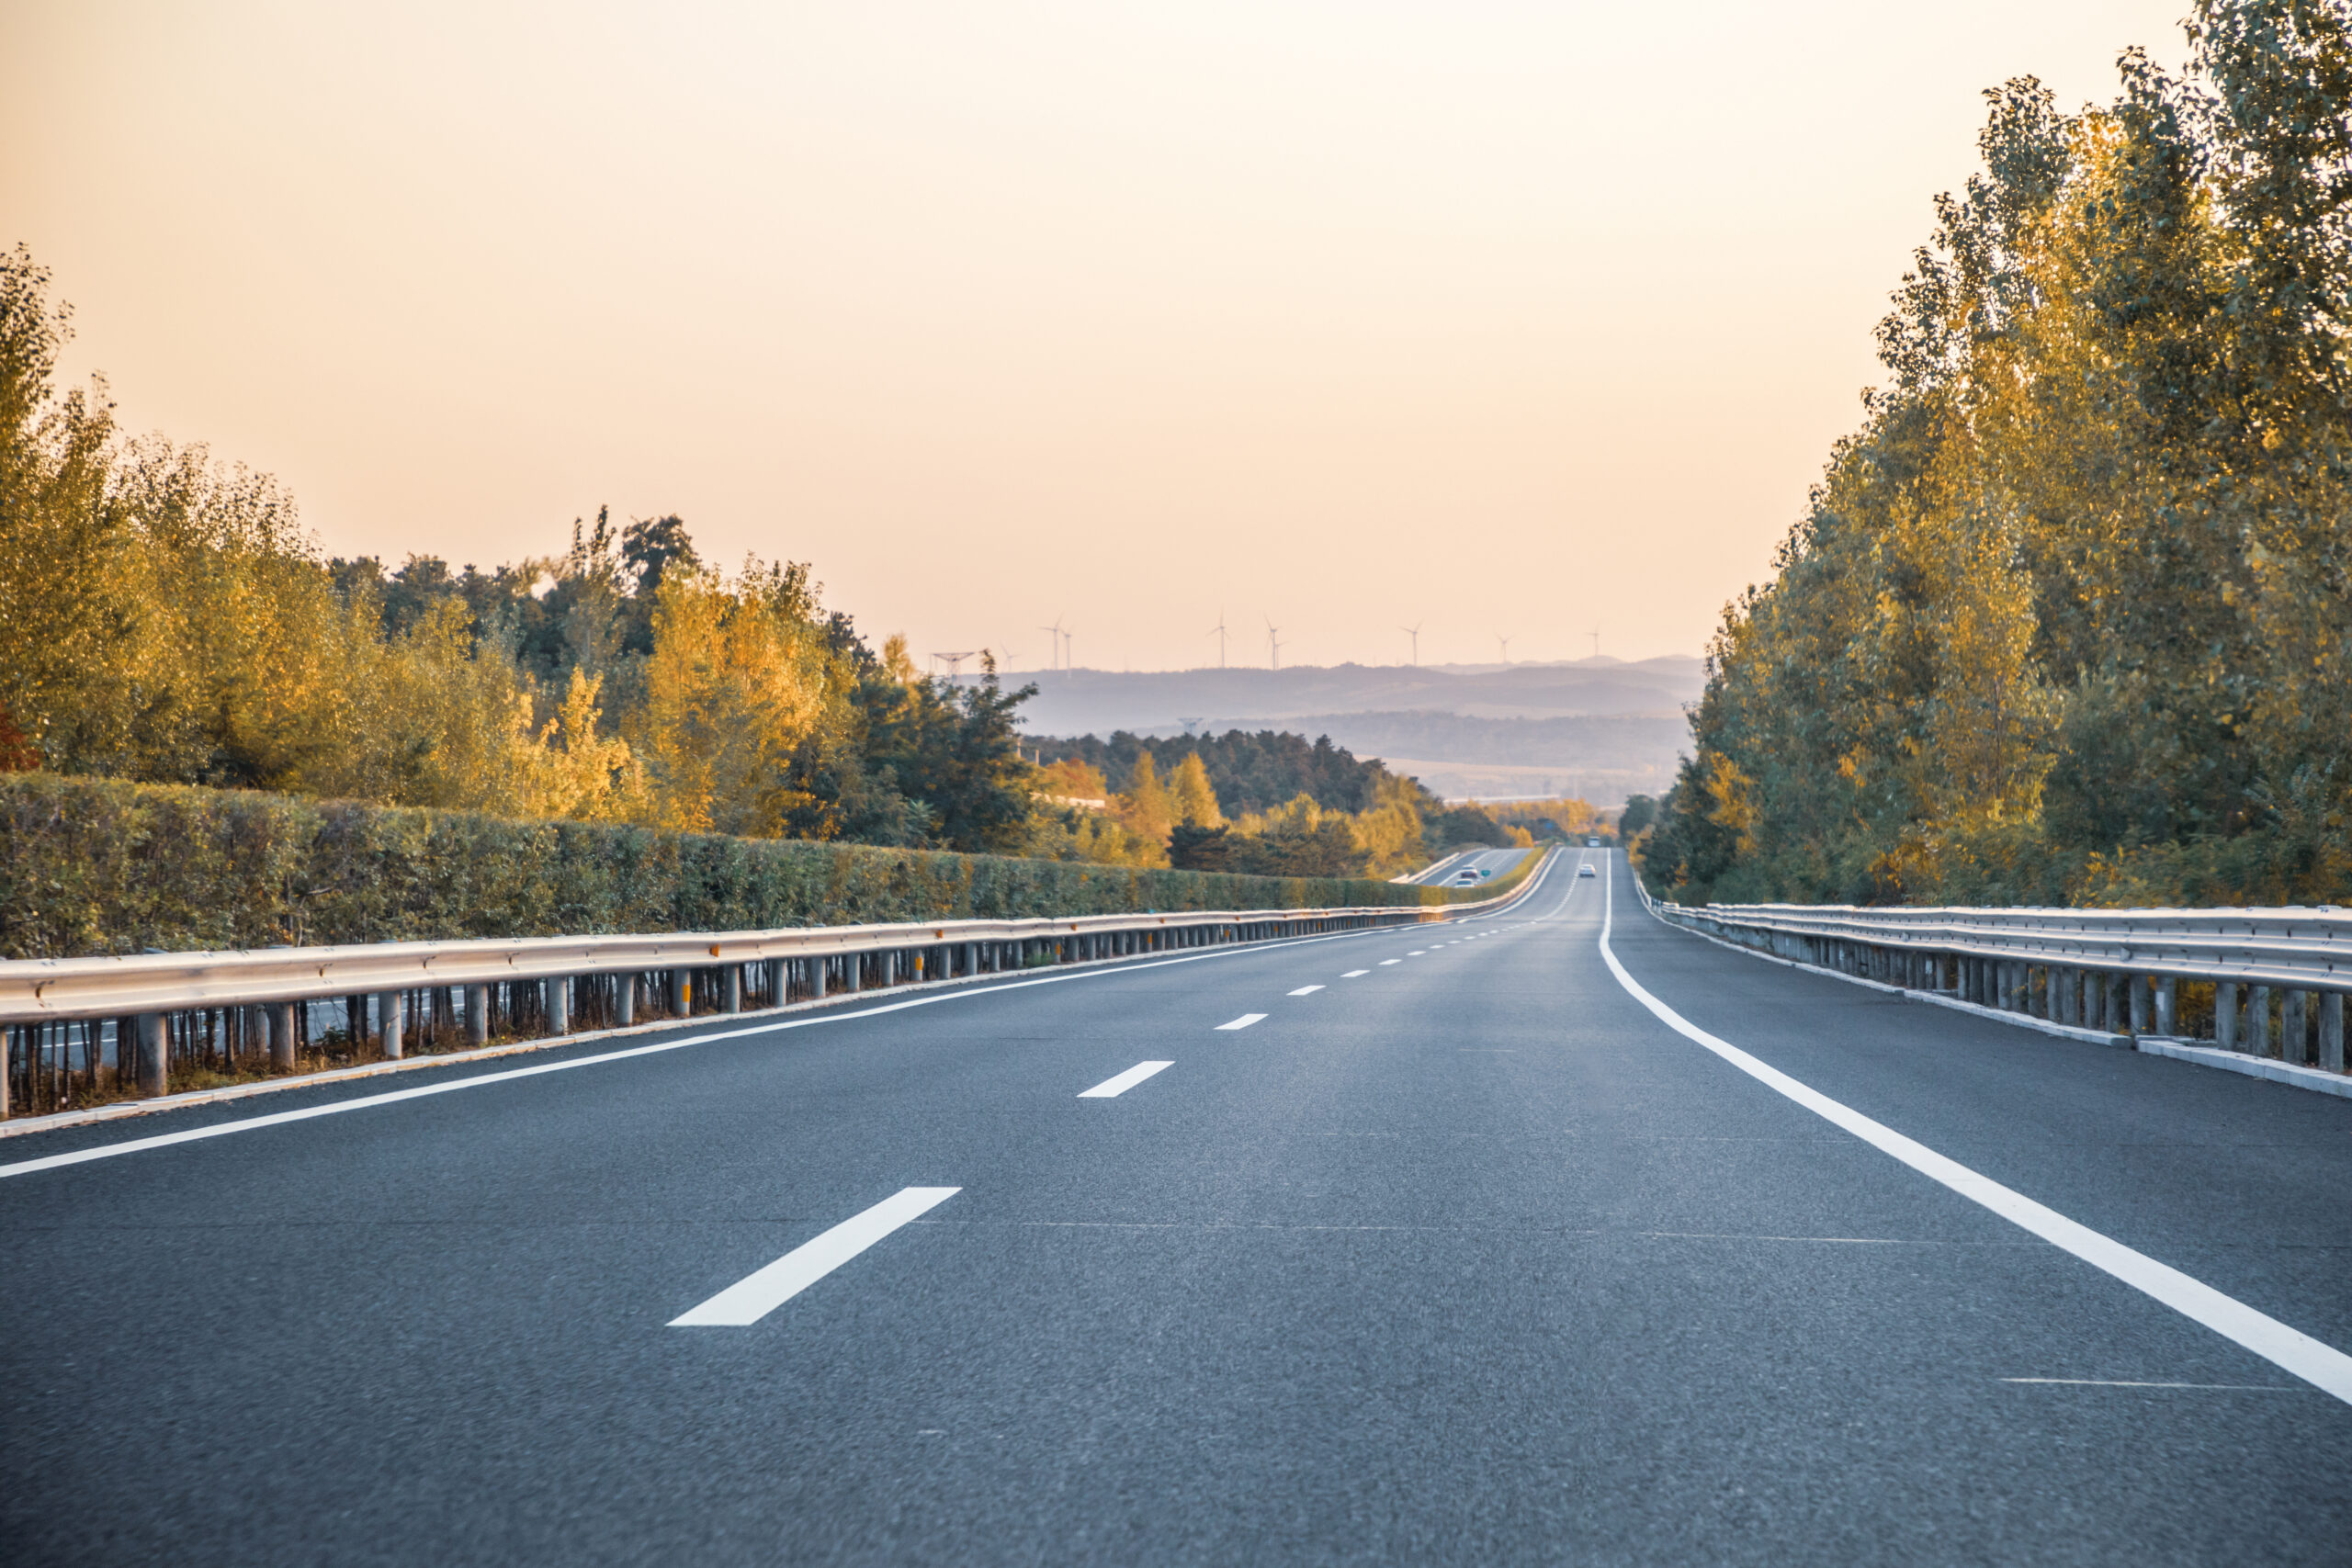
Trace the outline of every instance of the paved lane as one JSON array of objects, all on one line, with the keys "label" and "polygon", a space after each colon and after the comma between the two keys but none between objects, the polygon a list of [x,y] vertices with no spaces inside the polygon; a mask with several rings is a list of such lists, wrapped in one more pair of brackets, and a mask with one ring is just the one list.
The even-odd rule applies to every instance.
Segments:
[{"label": "paved lane", "polygon": [[1451,884],[1458,873],[1466,869],[1489,871],[1497,880],[1532,852],[1520,848],[1476,849],[1462,851],[1448,856],[1405,880],[1427,886],[1442,886]]},{"label": "paved lane", "polygon": [[[23,1562],[1827,1562],[2342,1561],[2352,1549],[2351,1408],[1883,1155],[1665,1028],[1615,983],[1597,953],[1601,901],[1613,883],[1613,948],[1632,976],[1690,1019],[1867,1114],[2339,1348],[2352,1343],[2352,1106],[2265,1083],[2042,1037],[1757,962],[1647,922],[1623,881],[1573,878],[1576,851],[1504,917],[1139,962],[1057,983],[934,994],[949,999],[0,1179],[0,1537]],[[747,1326],[671,1325],[789,1256],[828,1265]],[[154,1131],[154,1122],[0,1144],[0,1161]]]}]

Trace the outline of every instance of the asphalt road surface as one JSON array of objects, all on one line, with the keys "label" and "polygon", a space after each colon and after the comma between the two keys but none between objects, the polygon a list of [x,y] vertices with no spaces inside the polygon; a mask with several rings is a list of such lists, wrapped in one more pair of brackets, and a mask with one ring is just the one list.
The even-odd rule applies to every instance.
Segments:
[{"label": "asphalt road surface", "polygon": [[1419,884],[1434,886],[1450,884],[1458,873],[1466,869],[1484,869],[1491,872],[1498,879],[1532,852],[1520,848],[1477,849],[1457,852],[1407,879]]},{"label": "asphalt road surface", "polygon": [[[2234,1563],[2352,1561],[2352,1404],[2299,1373],[2352,1343],[2352,1103],[2188,1065],[2058,1040],[1735,954],[1651,921],[1603,852],[1574,851],[1498,917],[1162,957],[650,1038],[706,1043],[601,1061],[631,1039],[518,1060],[578,1066],[421,1097],[403,1092],[518,1062],[309,1090],[0,1143],[0,1551],[7,1563],[1026,1562]],[[1674,1029],[1613,975],[1601,947],[1605,900],[1625,977],[1750,1065]],[[2185,1307],[2116,1274],[2136,1253],[2206,1291]],[[2003,1190],[2075,1223],[2059,1246],[1999,1213]],[[53,1156],[234,1123],[245,1130],[59,1165]],[[365,1101],[350,1112],[246,1125],[289,1110]]]}]

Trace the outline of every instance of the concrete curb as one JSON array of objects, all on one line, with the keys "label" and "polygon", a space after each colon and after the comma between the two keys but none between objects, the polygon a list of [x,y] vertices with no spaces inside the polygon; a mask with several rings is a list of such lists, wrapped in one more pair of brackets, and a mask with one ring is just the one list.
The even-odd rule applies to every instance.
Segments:
[{"label": "concrete curb", "polygon": [[2352,1099],[2352,1076],[2339,1075],[2318,1068],[2267,1059],[2181,1040],[2151,1036],[2139,1039],[2136,1048],[2143,1053],[2204,1066],[2346,1099]]}]

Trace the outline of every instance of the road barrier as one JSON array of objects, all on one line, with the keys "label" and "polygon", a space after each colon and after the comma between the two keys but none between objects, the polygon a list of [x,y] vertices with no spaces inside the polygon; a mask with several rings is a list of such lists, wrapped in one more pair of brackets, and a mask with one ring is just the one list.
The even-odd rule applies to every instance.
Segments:
[{"label": "road barrier", "polygon": [[1517,896],[1523,874],[1510,890],[1478,902],[1266,911],[1198,911],[800,928],[763,931],[424,942],[0,962],[0,1026],[6,1030],[6,1072],[0,1074],[0,1116],[59,1110],[107,1097],[102,1073],[145,1097],[166,1093],[174,1070],[225,1076],[296,1071],[302,1056],[328,1047],[397,1061],[412,1047],[484,1048],[495,1038],[558,1037],[581,1031],[769,1009],[906,984],[958,979],[1200,947],[1416,923],[1491,908]]},{"label": "road barrier", "polygon": [[1654,900],[1643,887],[1641,897],[1661,919],[1786,960],[2069,1028],[2131,1039],[2194,1043],[2337,1074],[2345,1073],[2345,1001],[2352,987],[2352,912],[2335,908],[2100,910],[1766,905],[1687,907]]}]

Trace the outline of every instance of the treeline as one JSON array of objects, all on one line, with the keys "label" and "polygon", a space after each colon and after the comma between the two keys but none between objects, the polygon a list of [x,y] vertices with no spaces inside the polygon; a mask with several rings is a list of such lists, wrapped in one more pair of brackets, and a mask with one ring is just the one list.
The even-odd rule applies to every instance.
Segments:
[{"label": "treeline", "polygon": [[1770,582],[1731,605],[1715,642],[1690,755],[1644,846],[1651,885],[1683,899],[2122,904],[2341,901],[2352,894],[2352,370],[2346,355],[2352,278],[2352,11],[2346,0],[2205,0],[2188,20],[2193,60],[2182,79],[2128,51],[2116,101],[2069,115],[2030,77],[1990,93],[1982,175],[1938,204],[1938,225],[1878,332],[1889,383],[1867,396],[1864,425],[1839,444]]},{"label": "treeline", "polygon": [[918,675],[896,637],[876,651],[842,614],[826,611],[806,565],[750,559],[731,574],[703,561],[679,518],[575,524],[565,552],[484,571],[413,555],[400,566],[321,558],[286,491],[266,478],[214,463],[203,448],[120,434],[102,381],[60,392],[53,380],[66,312],[49,308],[46,274],[21,246],[0,260],[0,767],[478,811],[507,818],[623,823],[673,831],[1024,853],[1041,831],[1012,716],[1026,692],[1002,690],[990,669],[978,684],[952,685]]},{"label": "treeline", "polygon": [[[1236,729],[1224,733],[1154,742],[1124,730],[1114,733],[1107,741],[1091,736],[1070,739],[1026,737],[1023,742],[1040,763],[1080,761],[1110,778],[1126,779],[1147,750],[1162,756],[1198,755],[1223,813],[1234,817],[1276,809],[1305,795],[1327,810],[1358,812],[1371,808],[1392,776],[1377,759],[1359,759],[1322,736],[1310,744],[1303,736],[1268,730],[1252,733]],[[1422,796],[1435,807],[1435,796]]]},{"label": "treeline", "polygon": [[[1310,743],[1295,734],[1234,732],[1151,743],[1123,730],[1105,741],[1093,737],[1031,739],[1032,755],[1046,760],[1039,781],[1046,801],[1062,807],[1087,858],[1126,863],[1273,876],[1392,876],[1418,868],[1459,844],[1532,844],[1527,829],[1506,826],[1476,806],[1451,808],[1413,779],[1390,773],[1377,759],[1359,759],[1324,737]],[[1178,759],[1164,771],[1156,746]]]}]

